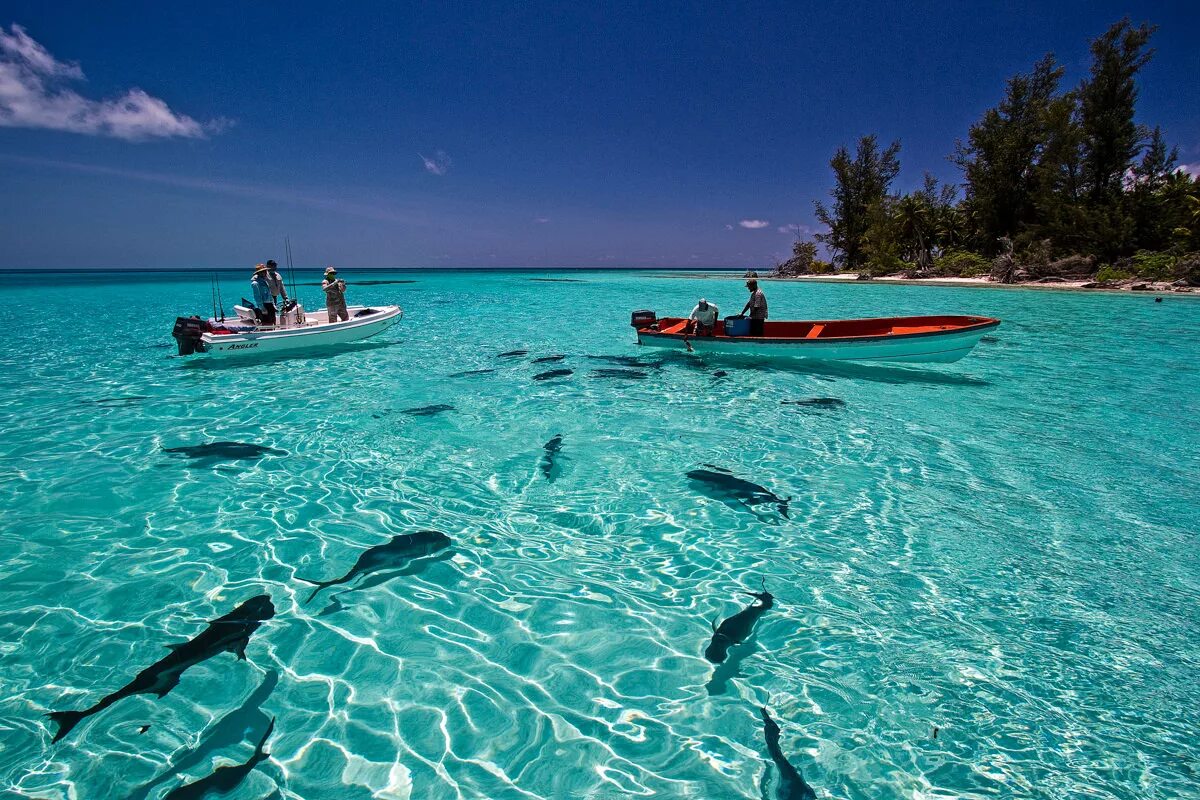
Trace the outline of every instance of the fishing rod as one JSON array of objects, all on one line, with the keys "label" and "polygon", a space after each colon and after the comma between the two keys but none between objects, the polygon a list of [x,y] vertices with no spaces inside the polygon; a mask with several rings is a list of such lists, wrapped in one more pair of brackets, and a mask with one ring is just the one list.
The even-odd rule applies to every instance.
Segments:
[{"label": "fishing rod", "polygon": [[225,316],[219,283],[219,274],[214,271],[215,288],[217,301],[220,307],[220,314],[219,321],[223,323],[225,320]]},{"label": "fishing rod", "polygon": [[210,275],[210,292],[211,298],[213,319],[215,320],[217,316],[215,281],[216,274],[215,271],[211,277]]},{"label": "fishing rod", "polygon": [[285,236],[285,252],[289,274],[289,278],[292,284],[294,298],[296,295],[296,286],[292,253],[290,245],[290,236]]},{"label": "fishing rod", "polygon": [[293,302],[295,303],[296,315],[296,320],[299,325],[305,323],[303,308],[299,301],[294,272],[294,267],[290,242],[290,236],[285,236],[285,253],[288,269],[293,291]]}]

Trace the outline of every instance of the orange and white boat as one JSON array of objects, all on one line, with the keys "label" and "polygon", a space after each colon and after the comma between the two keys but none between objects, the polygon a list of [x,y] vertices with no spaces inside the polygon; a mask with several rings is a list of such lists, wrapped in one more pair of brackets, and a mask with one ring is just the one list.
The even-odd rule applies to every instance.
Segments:
[{"label": "orange and white boat", "polygon": [[709,354],[801,359],[947,363],[956,361],[967,355],[986,332],[1000,325],[1000,320],[988,317],[948,315],[835,320],[791,321],[765,321],[762,336],[749,336],[749,320],[732,317],[716,321],[712,335],[696,335],[687,319],[668,317],[658,319],[653,311],[633,312],[632,322],[640,345]]}]

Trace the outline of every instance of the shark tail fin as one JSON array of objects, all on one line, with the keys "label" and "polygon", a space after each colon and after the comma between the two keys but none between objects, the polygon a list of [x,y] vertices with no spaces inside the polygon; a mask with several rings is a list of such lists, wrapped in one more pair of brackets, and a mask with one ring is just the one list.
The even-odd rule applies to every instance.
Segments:
[{"label": "shark tail fin", "polygon": [[254,756],[257,761],[270,756],[265,750],[265,746],[267,741],[273,732],[276,719],[272,717],[262,737],[256,746]]},{"label": "shark tail fin", "polygon": [[789,510],[789,505],[791,501],[791,497],[780,501],[778,505],[778,509],[781,515],[786,519],[790,519]]},{"label": "shark tail fin", "polygon": [[46,716],[58,725],[58,729],[51,742],[57,742],[64,738],[79,722],[87,716],[85,712],[77,711],[58,711],[48,713]]}]

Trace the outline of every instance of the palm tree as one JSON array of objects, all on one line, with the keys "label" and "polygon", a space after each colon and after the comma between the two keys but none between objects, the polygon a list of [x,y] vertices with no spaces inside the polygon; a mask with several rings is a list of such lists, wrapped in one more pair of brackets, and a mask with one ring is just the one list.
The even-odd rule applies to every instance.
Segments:
[{"label": "palm tree", "polygon": [[920,194],[910,194],[903,197],[896,206],[896,218],[902,243],[906,256],[916,263],[918,273],[927,273],[932,267],[932,235],[933,231],[932,218],[932,209]]},{"label": "palm tree", "polygon": [[1184,198],[1188,222],[1186,226],[1177,227],[1173,232],[1183,243],[1189,249],[1200,247],[1200,194],[1189,194]]}]

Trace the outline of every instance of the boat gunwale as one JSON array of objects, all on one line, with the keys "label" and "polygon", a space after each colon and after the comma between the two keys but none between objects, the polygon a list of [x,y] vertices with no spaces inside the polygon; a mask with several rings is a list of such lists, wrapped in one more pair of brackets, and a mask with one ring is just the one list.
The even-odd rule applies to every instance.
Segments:
[{"label": "boat gunwale", "polygon": [[[639,328],[635,330],[639,338],[643,335],[674,340],[722,341],[773,344],[792,344],[815,345],[825,343],[865,342],[874,341],[896,341],[926,337],[941,336],[987,330],[1001,325],[999,318],[977,317],[962,315],[929,315],[922,317],[888,317],[830,320],[793,320],[786,321],[814,325],[850,322],[870,322],[927,319],[940,316],[982,320],[976,323],[940,330],[893,334],[876,334],[853,336],[822,337],[811,339],[803,337],[733,336],[722,335],[702,336],[685,333],[667,333],[649,328]],[[669,317],[665,319],[685,319]]]}]

